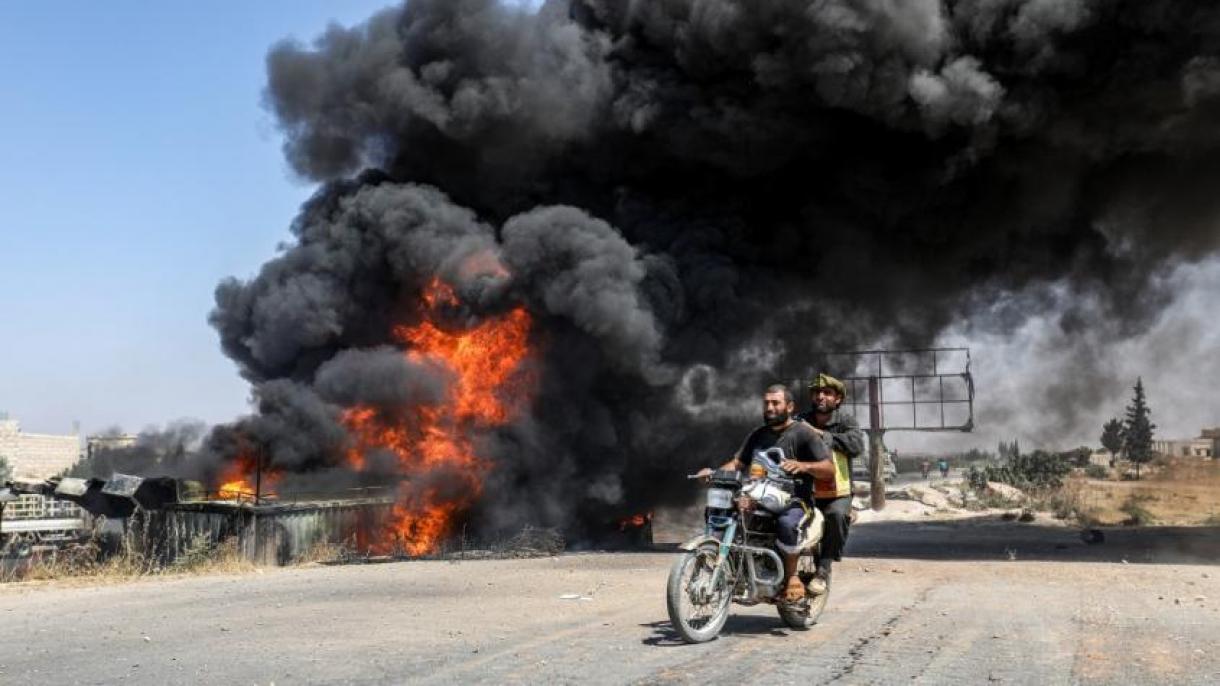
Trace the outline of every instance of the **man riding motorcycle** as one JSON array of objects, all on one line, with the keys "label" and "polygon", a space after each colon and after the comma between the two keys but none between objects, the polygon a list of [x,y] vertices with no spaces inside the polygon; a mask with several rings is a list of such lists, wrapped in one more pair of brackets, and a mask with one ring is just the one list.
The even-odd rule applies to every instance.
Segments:
[{"label": "man riding motorcycle", "polygon": [[[779,467],[797,481],[793,499],[777,519],[777,546],[783,554],[785,583],[783,600],[796,603],[805,597],[806,589],[796,573],[800,549],[801,528],[807,521],[813,501],[815,483],[835,479],[836,467],[830,446],[830,440],[819,435],[811,425],[794,419],[795,403],[791,391],[784,385],[777,384],[768,387],[763,394],[763,411],[764,425],[752,431],[732,458],[719,468],[723,470],[748,470],[754,452],[775,448],[782,450],[784,457]],[[705,469],[699,475],[707,477],[713,470]]]}]

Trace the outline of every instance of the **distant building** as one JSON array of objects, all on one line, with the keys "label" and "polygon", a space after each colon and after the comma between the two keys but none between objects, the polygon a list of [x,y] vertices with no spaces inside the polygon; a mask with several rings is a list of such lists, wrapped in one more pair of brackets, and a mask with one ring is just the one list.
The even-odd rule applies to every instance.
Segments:
[{"label": "distant building", "polygon": [[43,479],[56,475],[70,468],[80,457],[81,452],[79,435],[59,435],[27,433],[22,431],[18,421],[9,419],[0,419],[0,455],[6,459],[13,475]]},{"label": "distant building", "polygon": [[1172,457],[1184,457],[1211,458],[1215,456],[1214,439],[1201,437],[1193,439],[1161,440],[1153,440],[1153,452]]},{"label": "distant building", "polygon": [[1220,458],[1220,427],[1210,429],[1205,429],[1201,431],[1201,438],[1206,439],[1210,439],[1212,443],[1212,458]]},{"label": "distant building", "polygon": [[105,435],[92,435],[87,437],[86,442],[86,456],[92,458],[101,452],[123,449],[131,447],[136,444],[138,436],[134,434],[109,434]]}]

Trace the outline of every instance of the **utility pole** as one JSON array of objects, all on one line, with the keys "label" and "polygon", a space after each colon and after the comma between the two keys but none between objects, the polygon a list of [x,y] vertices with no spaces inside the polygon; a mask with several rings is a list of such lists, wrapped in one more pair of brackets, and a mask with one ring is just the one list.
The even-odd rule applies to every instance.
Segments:
[{"label": "utility pole", "polygon": [[866,430],[869,441],[870,502],[873,511],[881,511],[885,506],[884,455],[884,436],[882,405],[880,395],[880,381],[876,375],[868,377],[870,428]]},{"label": "utility pole", "polygon": [[261,502],[261,486],[263,467],[263,452],[260,448],[255,454],[256,460],[255,489],[255,506],[259,505]]}]

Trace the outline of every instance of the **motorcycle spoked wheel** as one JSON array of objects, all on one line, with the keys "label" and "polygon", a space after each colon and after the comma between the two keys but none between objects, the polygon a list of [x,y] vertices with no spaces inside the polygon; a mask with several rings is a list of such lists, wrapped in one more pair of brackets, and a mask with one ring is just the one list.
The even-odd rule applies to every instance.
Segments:
[{"label": "motorcycle spoked wheel", "polygon": [[672,564],[667,584],[667,608],[672,627],[683,640],[689,643],[702,643],[716,638],[726,622],[730,611],[731,591],[729,570],[724,570],[716,587],[707,589],[707,598],[696,598],[700,585],[710,582],[718,552],[718,545],[711,543],[706,543],[682,555]]},{"label": "motorcycle spoked wheel", "polygon": [[[807,630],[816,624],[825,608],[829,597],[830,589],[829,584],[826,592],[814,597],[808,598],[801,602],[792,604],[781,602],[776,602],[776,607],[781,620],[790,628],[798,630]],[[811,557],[802,557],[798,569],[798,576],[803,584],[808,584],[813,576]]]}]

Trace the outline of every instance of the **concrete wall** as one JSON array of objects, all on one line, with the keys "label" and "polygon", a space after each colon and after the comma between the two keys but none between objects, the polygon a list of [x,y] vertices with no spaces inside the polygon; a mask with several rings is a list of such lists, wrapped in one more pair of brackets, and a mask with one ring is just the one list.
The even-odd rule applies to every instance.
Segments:
[{"label": "concrete wall", "polygon": [[73,465],[80,458],[80,438],[76,435],[33,434],[21,431],[19,423],[15,420],[0,420],[0,455],[6,458],[14,476],[29,477],[45,479],[60,473]]},{"label": "concrete wall", "polygon": [[1089,464],[1108,467],[1114,457],[1109,451],[1095,451],[1090,454],[1089,459]]}]

